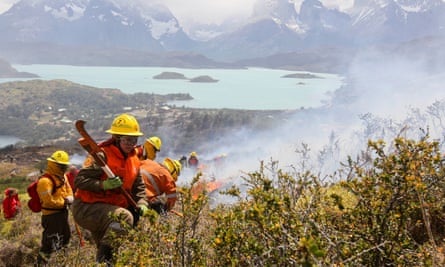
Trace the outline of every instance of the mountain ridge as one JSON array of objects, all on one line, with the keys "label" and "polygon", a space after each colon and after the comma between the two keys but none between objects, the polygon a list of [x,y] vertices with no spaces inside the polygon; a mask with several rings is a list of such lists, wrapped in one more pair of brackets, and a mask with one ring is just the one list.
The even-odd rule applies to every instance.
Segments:
[{"label": "mountain ridge", "polygon": [[[145,64],[152,59],[147,55],[155,54],[164,65],[168,64],[169,57],[160,54],[179,52],[200,55],[214,64],[196,64],[206,67],[213,67],[219,64],[232,64],[238,61],[270,57],[276,54],[295,53],[318,50],[322,52],[322,47],[334,47],[339,50],[353,50],[374,46],[397,45],[401,43],[430,36],[444,36],[445,26],[445,2],[440,0],[385,1],[369,0],[357,1],[349,11],[343,11],[327,8],[319,0],[304,0],[298,10],[286,0],[278,0],[272,1],[258,0],[253,14],[244,23],[229,31],[207,25],[194,29],[202,34],[206,31],[213,33],[213,37],[206,41],[193,40],[193,33],[186,33],[174,15],[164,4],[140,4],[106,0],[52,0],[26,1],[22,0],[15,4],[6,12],[0,15],[1,57],[13,63],[45,63],[43,58],[32,49],[39,44],[48,44],[52,47],[59,47],[54,52],[49,49],[43,52],[50,63],[56,64],[64,60],[68,64],[88,64],[86,59],[79,63],[74,62],[79,55],[99,53],[101,49],[119,51],[123,50],[130,51],[134,56],[125,63],[123,57],[112,64]],[[99,60],[100,64],[106,64],[115,53],[110,53]],[[180,61],[177,63],[186,65],[190,62]],[[75,54],[71,59],[70,53]]]}]

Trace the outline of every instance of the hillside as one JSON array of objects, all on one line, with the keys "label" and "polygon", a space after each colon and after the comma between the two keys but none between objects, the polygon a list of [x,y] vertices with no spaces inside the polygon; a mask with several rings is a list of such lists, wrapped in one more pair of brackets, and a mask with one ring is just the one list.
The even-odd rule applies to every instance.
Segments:
[{"label": "hillside", "polygon": [[142,131],[148,136],[157,135],[169,141],[165,148],[178,153],[187,153],[192,150],[198,149],[202,145],[202,140],[207,140],[242,127],[249,127],[259,130],[270,128],[275,123],[277,116],[287,116],[289,112],[279,111],[269,111],[214,109],[194,109],[167,105],[169,101],[188,100],[192,97],[187,94],[180,94],[158,95],[146,93],[126,94],[117,89],[95,88],[78,84],[64,80],[55,80],[49,81],[33,80],[24,82],[13,82],[0,84],[0,91],[4,97],[0,103],[0,117],[4,123],[0,126],[0,135],[11,135],[24,140],[17,145],[21,147],[59,144],[67,146],[77,145],[78,134],[74,127],[74,122],[79,119],[85,120],[91,135],[99,140],[108,137],[105,133],[114,117],[118,114],[129,112],[135,115],[139,120]]},{"label": "hillside", "polygon": [[39,76],[34,74],[26,72],[20,72],[13,68],[10,64],[10,63],[4,60],[0,59],[0,78],[36,78]]},{"label": "hillside", "polygon": [[[426,139],[416,141],[397,138],[391,152],[385,152],[385,145],[380,141],[368,143],[369,152],[347,163],[343,172],[336,173],[342,181],[334,184],[324,184],[321,177],[302,166],[289,173],[276,168],[275,163],[261,163],[260,170],[245,174],[243,187],[224,188],[223,197],[238,200],[229,205],[211,205],[217,196],[204,191],[193,196],[201,178],[198,173],[191,183],[180,187],[178,191],[180,196],[174,211],[164,216],[151,215],[141,219],[137,227],[133,229],[122,239],[117,239],[116,266],[350,266],[444,266],[444,181],[443,153],[438,149],[439,142]],[[39,213],[32,213],[26,206],[14,221],[0,218],[0,266],[33,266],[40,245],[41,229]],[[73,219],[69,216],[70,223],[73,227],[70,246],[53,254],[49,266],[94,266],[96,248],[88,232],[83,229],[76,229]],[[1,172],[1,185],[17,186],[22,193],[29,182],[22,175],[6,179]],[[26,205],[27,195],[21,194],[22,205]],[[2,162],[0,172],[7,165]],[[81,246],[80,237],[86,242]]]}]

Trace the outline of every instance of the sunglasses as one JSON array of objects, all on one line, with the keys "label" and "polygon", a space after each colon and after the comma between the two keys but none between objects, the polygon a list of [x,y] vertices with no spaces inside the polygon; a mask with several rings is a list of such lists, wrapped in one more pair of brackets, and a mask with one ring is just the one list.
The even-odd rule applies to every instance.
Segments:
[{"label": "sunglasses", "polygon": [[124,144],[129,145],[136,145],[138,140],[138,137],[132,136],[122,136],[124,137],[120,137],[120,142],[121,140]]}]

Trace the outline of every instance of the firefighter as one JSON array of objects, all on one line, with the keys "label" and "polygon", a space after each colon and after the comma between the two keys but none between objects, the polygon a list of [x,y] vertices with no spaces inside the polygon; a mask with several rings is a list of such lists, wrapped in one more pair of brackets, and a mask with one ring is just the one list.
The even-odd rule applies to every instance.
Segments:
[{"label": "firefighter", "polygon": [[39,179],[37,186],[37,192],[39,196],[42,208],[42,215],[41,222],[43,229],[40,251],[37,260],[37,265],[39,266],[47,264],[52,252],[62,249],[68,245],[71,237],[71,232],[68,220],[68,206],[72,204],[73,200],[73,193],[70,185],[64,174],[70,164],[68,153],[59,149],[50,156],[47,160],[47,167],[43,174]]},{"label": "firefighter", "polygon": [[[140,162],[135,149],[138,137],[144,135],[140,130],[138,122],[134,116],[127,114],[121,114],[114,119],[110,128],[106,132],[111,134],[111,138],[98,144],[103,151],[108,166],[116,177],[108,177],[101,167],[96,164],[92,156],[87,157],[75,180],[76,191],[73,206],[73,213],[75,221],[82,227],[90,231],[97,247],[96,262],[101,263],[106,263],[108,267],[114,264],[114,248],[112,242],[114,236],[121,237],[127,233],[128,227],[135,226],[140,214],[145,217],[149,212],[148,203],[145,192],[145,186],[139,172]],[[130,205],[133,201],[137,203],[137,208]],[[129,194],[124,194],[123,189]],[[133,199],[131,201],[128,195]]]},{"label": "firefighter", "polygon": [[191,169],[192,168],[196,169],[198,167],[199,161],[197,155],[197,153],[195,152],[191,152],[188,159],[188,165]]},{"label": "firefighter", "polygon": [[163,164],[161,164],[151,160],[143,160],[141,163],[141,174],[146,187],[146,194],[150,203],[150,207],[160,214],[163,215],[174,207],[177,198],[176,193],[176,183],[182,167],[178,160],[173,160],[169,158],[165,158]]},{"label": "firefighter", "polygon": [[14,188],[8,188],[4,191],[5,195],[5,198],[2,203],[4,216],[5,219],[14,219],[19,213],[21,209],[21,203],[18,196],[18,190]]},{"label": "firefighter", "polygon": [[152,137],[146,139],[143,145],[144,146],[139,146],[136,148],[139,158],[143,160],[146,159],[155,160],[156,156],[157,153],[160,152],[161,146],[162,146],[162,142],[160,138],[156,136],[152,136]]}]

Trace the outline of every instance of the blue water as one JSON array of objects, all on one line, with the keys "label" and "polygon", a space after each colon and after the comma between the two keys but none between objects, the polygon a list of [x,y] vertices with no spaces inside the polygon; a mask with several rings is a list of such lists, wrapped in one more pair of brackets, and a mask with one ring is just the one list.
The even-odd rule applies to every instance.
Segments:
[{"label": "blue water", "polygon": [[[312,73],[323,78],[311,79],[282,78],[283,75],[297,73],[296,71],[292,71],[256,68],[240,69],[193,69],[146,67],[94,67],[59,65],[12,65],[19,71],[30,72],[39,75],[42,80],[63,79],[90,86],[102,88],[116,88],[128,94],[140,92],[160,94],[179,93],[189,93],[195,100],[174,102],[178,106],[182,106],[198,108],[222,108],[268,110],[281,110],[314,107],[322,105],[323,101],[329,99],[327,93],[338,89],[343,83],[343,78],[334,74]],[[207,75],[219,81],[215,83],[192,83],[186,80],[157,80],[152,77],[166,71],[182,73],[188,78],[193,78],[198,76]],[[10,81],[27,79],[0,79],[0,83]]]}]

